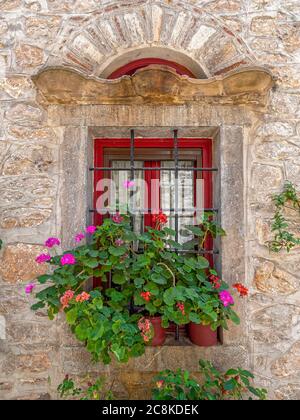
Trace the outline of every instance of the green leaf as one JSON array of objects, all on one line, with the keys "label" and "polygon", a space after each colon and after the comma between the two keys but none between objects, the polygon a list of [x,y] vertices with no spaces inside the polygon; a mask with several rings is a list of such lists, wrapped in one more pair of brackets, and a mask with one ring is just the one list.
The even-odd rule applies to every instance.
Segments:
[{"label": "green leaf", "polygon": [[236,376],[238,373],[239,372],[235,369],[231,369],[227,371],[225,375],[228,376]]},{"label": "green leaf", "polygon": [[112,351],[115,355],[118,361],[123,361],[126,355],[126,348],[118,345],[117,343],[116,343],[112,345],[111,349]]},{"label": "green leaf", "polygon": [[237,325],[241,324],[240,323],[240,319],[238,315],[232,310],[231,311],[230,318],[232,322],[233,322]]},{"label": "green leaf", "polygon": [[122,321],[121,320],[117,320],[119,321],[114,322],[112,326],[112,330],[114,333],[115,334],[119,333],[121,329],[121,325]]},{"label": "green leaf", "polygon": [[250,372],[246,370],[242,370],[241,369],[240,374],[246,377],[248,377],[254,379],[254,375]]},{"label": "green leaf", "polygon": [[112,276],[112,279],[113,283],[120,285],[125,284],[127,280],[124,273],[117,273]]},{"label": "green leaf", "polygon": [[197,314],[193,312],[190,312],[189,317],[190,321],[194,323],[199,324],[201,323],[201,317]]},{"label": "green leaf", "polygon": [[124,299],[124,295],[123,293],[118,291],[114,289],[108,289],[106,293],[112,300],[112,301],[117,302],[122,302]]},{"label": "green leaf", "polygon": [[100,322],[97,322],[96,326],[93,327],[93,331],[90,335],[90,338],[94,341],[96,341],[102,337],[105,331],[105,328],[103,324],[99,321]]},{"label": "green leaf", "polygon": [[99,253],[99,251],[97,250],[89,250],[89,255],[94,258],[98,257]]},{"label": "green leaf", "polygon": [[144,285],[145,281],[144,279],[140,278],[136,278],[135,280],[134,278],[134,283],[136,287],[140,287]]},{"label": "green leaf", "polygon": [[152,295],[157,296],[158,296],[160,292],[158,286],[154,282],[150,282],[148,283],[147,283],[145,287],[144,287],[146,291],[152,292],[151,293]]},{"label": "green leaf", "polygon": [[198,256],[197,261],[197,267],[200,269],[204,269],[208,268],[210,264],[209,265],[209,261],[204,257],[200,256]]},{"label": "green leaf", "polygon": [[37,279],[40,284],[45,284],[48,280],[50,277],[49,275],[42,275],[37,278]]},{"label": "green leaf", "polygon": [[99,266],[99,261],[94,259],[89,259],[85,261],[84,264],[90,268],[95,268]]},{"label": "green leaf", "polygon": [[110,254],[117,257],[120,256],[124,255],[127,252],[127,248],[125,246],[115,247],[114,246],[110,246],[108,250]]},{"label": "green leaf", "polygon": [[157,307],[160,307],[162,304],[162,300],[161,299],[157,299],[153,301],[153,305]]},{"label": "green leaf", "polygon": [[83,321],[78,325],[76,326],[75,330],[75,334],[78,340],[81,341],[85,341],[88,337],[89,336],[88,329],[88,323],[87,321]]},{"label": "green leaf", "polygon": [[183,247],[183,245],[173,240],[169,239],[168,241],[167,239],[167,242],[172,248],[177,249],[182,249]]},{"label": "green leaf", "polygon": [[38,302],[36,303],[31,306],[31,310],[36,311],[39,309],[41,309],[45,307],[45,303],[43,302]]},{"label": "green leaf", "polygon": [[150,277],[152,281],[158,284],[162,285],[167,284],[167,279],[164,277],[158,274],[153,273]]},{"label": "green leaf", "polygon": [[97,308],[96,309],[100,311],[101,309],[102,311],[103,305],[103,299],[101,297],[97,297],[99,298],[95,298],[93,301],[93,305]]},{"label": "green leaf", "polygon": [[188,371],[184,371],[184,381],[187,382],[189,378],[189,372]]},{"label": "green leaf", "polygon": [[152,315],[156,314],[157,310],[157,309],[152,303],[148,302],[145,306],[146,310]]},{"label": "green leaf", "polygon": [[237,384],[236,380],[232,379],[229,380],[224,383],[224,389],[227,391],[232,391],[235,387]]},{"label": "green leaf", "polygon": [[75,324],[78,316],[78,311],[76,307],[74,308],[73,308],[66,313],[66,319],[68,323],[68,324],[73,325]]},{"label": "green leaf", "polygon": [[203,230],[201,228],[194,226],[189,226],[191,225],[187,226],[186,227],[187,231],[188,230],[197,236],[198,236],[202,237],[204,234]]}]

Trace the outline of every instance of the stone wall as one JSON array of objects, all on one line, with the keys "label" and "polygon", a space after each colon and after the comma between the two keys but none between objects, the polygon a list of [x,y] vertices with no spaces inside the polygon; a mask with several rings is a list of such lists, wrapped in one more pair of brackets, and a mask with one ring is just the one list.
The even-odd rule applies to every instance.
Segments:
[{"label": "stone wall", "polygon": [[[123,397],[140,397],[153,372],[166,367],[182,366],[195,370],[193,361],[201,357],[211,358],[220,367],[242,365],[255,371],[258,385],[266,386],[270,391],[270,398],[300,398],[300,333],[299,250],[279,255],[270,254],[264,243],[270,236],[270,220],[273,210],[270,195],[281,190],[285,179],[291,179],[299,188],[300,172],[299,142],[300,88],[300,6],[298,0],[175,0],[157,1],[135,0],[120,1],[104,0],[0,0],[0,230],[0,237],[6,242],[0,263],[0,314],[6,318],[6,340],[0,340],[0,396],[5,399],[42,398],[56,397],[55,388],[65,373],[80,375],[88,370],[95,374],[105,371]],[[242,328],[233,328],[225,338],[225,345],[208,351],[192,347],[165,347],[161,352],[149,349],[145,356],[124,367],[90,366],[88,356],[70,336],[61,319],[50,323],[42,313],[34,314],[29,311],[30,300],[24,294],[24,285],[42,271],[32,260],[41,250],[44,239],[51,235],[61,236],[67,245],[71,234],[86,224],[89,180],[86,169],[90,157],[91,131],[100,126],[174,126],[217,127],[216,146],[220,151],[223,200],[232,186],[231,206],[237,203],[241,226],[234,225],[225,205],[221,203],[223,224],[230,234],[222,244],[222,267],[227,281],[244,280],[251,292],[250,298],[241,304]],[[125,60],[131,60],[146,54],[160,55],[182,63],[183,58],[200,77],[217,75],[242,66],[259,65],[271,70],[276,78],[276,85],[265,108],[199,105],[147,107],[110,106],[68,107],[50,107],[44,110],[38,103],[31,76],[50,66],[72,67],[85,75],[106,75]],[[242,249],[240,260],[232,263],[236,248]],[[77,207],[77,214],[70,215],[68,209]],[[294,220],[295,229],[299,228],[300,220]]]}]

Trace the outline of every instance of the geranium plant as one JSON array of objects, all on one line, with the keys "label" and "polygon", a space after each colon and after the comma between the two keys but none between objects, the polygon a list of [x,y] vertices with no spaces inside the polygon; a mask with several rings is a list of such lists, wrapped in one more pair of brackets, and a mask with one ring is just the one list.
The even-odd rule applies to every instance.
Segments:
[{"label": "geranium plant", "polygon": [[[155,216],[156,228],[149,228],[142,234],[135,234],[132,230],[129,219],[117,213],[111,218],[107,218],[101,226],[88,226],[85,233],[79,232],[74,237],[74,248],[60,255],[52,251],[58,249],[61,241],[57,238],[48,238],[45,244],[49,251],[36,257],[38,264],[49,264],[49,273],[38,277],[38,283],[48,286],[36,294],[37,302],[32,306],[33,310],[47,309],[49,318],[53,319],[59,312],[65,312],[67,322],[78,340],[83,342],[95,361],[110,363],[113,354],[119,362],[127,362],[130,357],[136,357],[143,354],[145,345],[153,341],[155,329],[154,320],[148,321],[148,317],[161,317],[163,326],[167,327],[171,321],[179,325],[191,322],[210,324],[215,330],[219,325],[227,327],[226,319],[238,322],[238,318],[232,309],[233,301],[225,282],[216,283],[211,280],[212,276],[216,278],[216,272],[209,268],[209,261],[201,256],[188,256],[176,253],[182,246],[174,240],[175,232],[166,227],[167,217],[162,214]],[[89,291],[88,285],[93,278],[101,279],[101,286]],[[26,286],[26,293],[31,294],[35,287],[34,283]],[[111,287],[106,283],[110,275],[112,283]]]},{"label": "geranium plant", "polygon": [[84,400],[113,400],[114,396],[111,389],[105,390],[105,377],[100,377],[93,382],[90,380],[85,380],[86,385],[76,385],[75,381],[67,375],[66,375],[63,381],[57,388],[58,394],[61,399]]},{"label": "geranium plant", "polygon": [[189,311],[189,320],[197,324],[209,325],[214,332],[218,327],[222,327],[228,330],[228,320],[230,320],[236,324],[239,324],[239,318],[235,311],[232,308],[234,304],[234,299],[229,290],[228,284],[220,279],[214,269],[209,269],[209,275],[205,278],[200,278],[196,274],[193,285],[193,289],[198,292],[195,294],[187,301],[186,306]]},{"label": "geranium plant", "polygon": [[[92,355],[95,361],[101,360],[105,363],[110,363],[112,353],[119,362],[127,362],[130,357],[140,356],[144,351],[144,342],[138,327],[139,315],[130,313],[129,309],[131,296],[129,288],[121,288],[122,284],[129,282],[128,274],[131,263],[129,252],[132,242],[132,236],[129,224],[118,214],[112,219],[108,219],[98,228],[91,226],[87,228],[88,244],[79,245],[71,251],[67,251],[62,255],[43,254],[36,259],[40,263],[47,263],[53,268],[51,273],[37,277],[40,284],[50,283],[50,285],[36,294],[37,302],[32,307],[33,311],[47,307],[49,318],[53,319],[56,314],[63,311],[66,313],[66,319],[77,339],[85,343],[87,349]],[[107,281],[106,273],[112,273],[112,281],[116,284],[116,289],[109,289],[97,288],[87,293],[85,287],[91,278],[98,277],[102,279],[103,283]],[[60,244],[53,238],[49,238],[45,244],[50,249]],[[79,238],[77,234],[74,241],[78,242]]]},{"label": "geranium plant", "polygon": [[187,371],[180,369],[176,371],[166,370],[158,374],[154,379],[155,386],[152,391],[152,400],[236,400],[253,399],[266,400],[267,392],[265,389],[255,388],[251,383],[254,377],[249,371],[240,368],[234,369],[230,369],[224,373],[216,369],[211,362],[203,360],[199,360],[199,372],[201,375],[201,381],[197,380]]}]

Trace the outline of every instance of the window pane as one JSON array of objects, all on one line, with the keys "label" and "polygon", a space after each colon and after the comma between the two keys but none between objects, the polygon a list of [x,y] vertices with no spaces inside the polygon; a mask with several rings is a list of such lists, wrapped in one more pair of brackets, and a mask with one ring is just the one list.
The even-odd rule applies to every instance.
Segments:
[{"label": "window pane", "polygon": [[[143,215],[141,209],[145,209],[145,196],[144,175],[143,171],[135,171],[134,185],[128,188],[127,183],[130,179],[131,175],[130,170],[130,161],[122,160],[114,160],[112,163],[112,168],[120,169],[124,168],[124,171],[112,171],[112,179],[116,186],[116,200],[120,207],[120,212],[127,212],[127,207],[134,216],[134,230],[139,233],[143,231]],[[143,167],[144,163],[143,161],[135,161],[135,168]],[[132,197],[130,197],[130,192],[133,191]]]},{"label": "window pane", "polygon": [[[180,235],[180,230],[186,225],[193,224],[194,214],[194,171],[178,171],[178,198],[179,220],[179,242],[183,243],[193,238]],[[174,171],[163,170],[161,173],[161,201],[163,209],[175,209],[175,175]],[[194,161],[189,161],[185,160],[183,161],[179,161],[179,167],[185,169],[194,168]],[[169,227],[175,230],[175,223],[174,212],[164,212],[171,217],[169,219]],[[163,168],[174,167],[174,161],[161,161],[161,167]]]}]

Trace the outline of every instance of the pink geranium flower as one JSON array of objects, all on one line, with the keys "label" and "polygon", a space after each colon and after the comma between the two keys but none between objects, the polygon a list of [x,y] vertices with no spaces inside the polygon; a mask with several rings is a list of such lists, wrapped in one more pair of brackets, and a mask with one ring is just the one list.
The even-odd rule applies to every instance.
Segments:
[{"label": "pink geranium flower", "polygon": [[66,254],[61,257],[61,264],[64,265],[72,265],[76,264],[76,259],[73,254]]},{"label": "pink geranium flower", "polygon": [[85,235],[82,233],[80,233],[76,235],[75,238],[75,242],[79,243],[80,242],[85,238]]},{"label": "pink geranium flower", "polygon": [[60,299],[60,303],[62,304],[62,309],[68,308],[70,300],[73,299],[74,295],[74,291],[72,290],[66,290],[64,294]]},{"label": "pink geranium flower", "polygon": [[122,246],[124,244],[124,240],[120,239],[116,239],[115,241],[115,245],[118,246]]},{"label": "pink geranium flower", "polygon": [[86,228],[86,232],[90,234],[94,234],[97,228],[96,226],[91,225]]},{"label": "pink geranium flower", "polygon": [[47,239],[45,243],[45,246],[49,248],[53,248],[54,246],[58,246],[60,245],[60,241],[59,239],[54,237],[51,237]]},{"label": "pink geranium flower", "polygon": [[125,182],[124,180],[123,186],[124,184],[124,188],[128,189],[133,187],[135,184],[135,182],[131,180],[126,180]]},{"label": "pink geranium flower", "polygon": [[234,304],[234,300],[230,293],[227,291],[225,290],[219,293],[219,297],[222,302],[225,308],[226,307]]},{"label": "pink geranium flower", "polygon": [[41,255],[37,256],[36,261],[38,264],[41,264],[51,260],[51,256],[48,254],[39,254]]},{"label": "pink geranium flower", "polygon": [[36,286],[33,284],[32,283],[28,284],[25,288],[25,293],[27,294],[31,294],[33,290]]},{"label": "pink geranium flower", "polygon": [[118,224],[122,223],[124,219],[119,213],[118,211],[112,218],[113,222],[114,222]]}]

